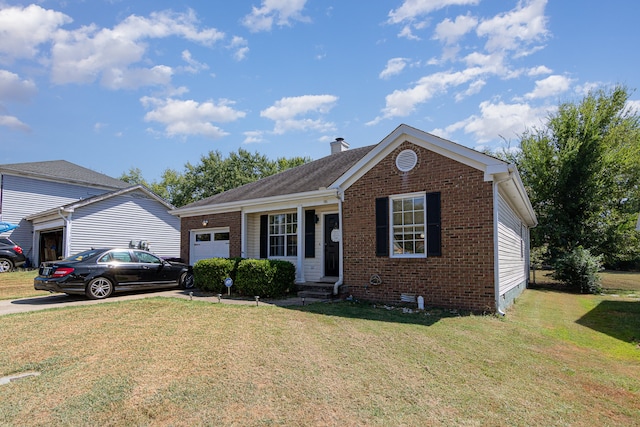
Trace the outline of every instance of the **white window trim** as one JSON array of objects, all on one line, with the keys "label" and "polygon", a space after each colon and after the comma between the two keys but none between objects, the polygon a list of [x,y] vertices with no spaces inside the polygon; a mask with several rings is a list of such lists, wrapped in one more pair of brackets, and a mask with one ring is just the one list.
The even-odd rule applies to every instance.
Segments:
[{"label": "white window trim", "polygon": [[[287,245],[287,236],[296,236],[298,239],[298,230],[300,230],[300,219],[296,211],[288,211],[284,212],[280,212],[268,214],[267,246],[267,257],[269,258],[278,259],[293,258],[297,257],[297,254],[295,255],[288,254]],[[296,233],[286,233],[286,220],[285,223],[285,234],[271,234],[271,217],[278,215],[292,215],[290,214],[296,215]],[[284,255],[273,255],[271,252],[271,236],[284,236]],[[300,248],[296,247],[296,251],[298,252]],[[299,245],[299,241],[297,245]]]},{"label": "white window trim", "polygon": [[[426,203],[426,191],[424,192],[420,192],[400,194],[389,196],[389,254],[390,258],[427,258],[427,238],[426,234],[427,230],[426,223],[427,220],[426,215],[427,210]],[[398,199],[413,198],[417,197],[422,197],[424,204],[423,218],[424,234],[424,244],[425,252],[422,254],[396,254],[394,250],[394,234],[393,230],[394,226],[393,213],[393,202]]]}]

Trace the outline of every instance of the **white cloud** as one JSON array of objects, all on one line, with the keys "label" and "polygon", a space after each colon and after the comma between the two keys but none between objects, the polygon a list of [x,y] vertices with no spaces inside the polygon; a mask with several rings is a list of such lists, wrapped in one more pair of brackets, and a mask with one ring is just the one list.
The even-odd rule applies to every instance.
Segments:
[{"label": "white cloud", "polygon": [[162,123],[165,127],[165,134],[170,137],[177,136],[199,135],[211,138],[218,138],[229,134],[212,123],[230,122],[245,117],[246,113],[232,108],[233,102],[222,98],[218,103],[211,101],[201,103],[191,100],[164,99],[148,97],[142,97],[141,102],[145,108],[153,108],[145,116],[145,121]]},{"label": "white cloud", "polygon": [[309,18],[302,15],[301,13],[306,3],[306,0],[263,0],[261,7],[252,7],[252,12],[244,17],[242,21],[243,25],[248,28],[251,32],[270,31],[274,24],[280,26],[291,26],[291,21],[310,22]]},{"label": "white cloud", "polygon": [[231,42],[228,47],[229,49],[234,50],[234,59],[240,61],[245,59],[249,51],[248,43],[246,39],[238,36],[234,36]]},{"label": "white cloud", "polygon": [[172,72],[170,67],[161,65],[144,68],[140,67],[130,70],[132,65],[143,61],[148,47],[144,40],[174,36],[178,36],[203,45],[209,46],[223,38],[225,34],[211,28],[199,29],[195,14],[191,10],[186,13],[160,12],[152,13],[148,18],[131,15],[112,29],[101,29],[92,24],[73,31],[58,30],[52,49],[52,81],[57,84],[76,83],[91,83],[102,77],[101,81],[106,86],[113,89],[124,88],[134,88],[147,85],[167,84],[170,80]]},{"label": "white cloud", "polygon": [[432,132],[446,138],[455,132],[461,130],[466,134],[472,134],[478,144],[497,140],[501,138],[509,139],[521,135],[529,127],[542,122],[556,107],[540,107],[536,108],[524,103],[506,104],[502,102],[496,103],[485,101],[479,105],[480,115],[474,115],[464,120],[455,123],[443,129],[437,129]]},{"label": "white cloud", "polygon": [[50,41],[58,27],[71,22],[72,19],[63,13],[44,9],[37,5],[33,4],[23,8],[17,6],[2,8],[0,3],[0,62],[4,59],[10,61],[20,58],[32,58],[37,56],[39,52],[39,46]]},{"label": "white cloud", "polygon": [[447,18],[436,26],[434,39],[439,40],[448,45],[455,44],[463,36],[477,26],[478,22],[477,18],[467,15],[463,16],[461,15],[456,18],[454,22]]},{"label": "white cloud", "polygon": [[203,70],[209,69],[209,66],[194,59],[190,51],[188,50],[184,50],[181,55],[182,59],[189,65],[183,68],[183,70],[189,73],[195,74]]},{"label": "white cloud", "polygon": [[479,24],[477,28],[477,35],[481,37],[486,37],[487,41],[485,47],[489,52],[509,50],[510,51],[514,50],[521,51],[523,47],[531,43],[542,41],[548,36],[548,31],[546,27],[547,19],[544,14],[546,4],[548,0],[529,0],[525,1],[520,1],[515,9],[498,15]]},{"label": "white cloud", "polygon": [[4,115],[0,115],[0,127],[6,127],[12,130],[16,130],[21,131],[28,132],[31,130],[29,126],[22,122],[17,118],[13,116]]},{"label": "white cloud", "polygon": [[628,100],[626,104],[626,108],[635,114],[640,114],[640,100]]},{"label": "white cloud", "polygon": [[36,85],[30,80],[21,80],[19,76],[16,74],[6,70],[0,70],[0,102],[26,102],[36,93]]},{"label": "white cloud", "polygon": [[104,86],[110,89],[134,89],[142,86],[163,85],[167,85],[170,83],[173,71],[169,66],[159,65],[151,68],[112,68],[103,71],[101,82]]},{"label": "white cloud", "polygon": [[402,72],[402,70],[406,67],[407,63],[407,58],[393,58],[388,60],[385,69],[379,74],[379,78],[386,79],[390,77],[398,74]]},{"label": "white cloud", "polygon": [[262,131],[247,131],[243,133],[246,139],[242,142],[245,144],[257,143],[261,143],[265,141],[264,136],[264,132]]},{"label": "white cloud", "polygon": [[524,97],[527,99],[533,99],[550,97],[567,91],[571,87],[572,80],[565,76],[553,75],[541,80],[536,81],[534,90],[528,93]]},{"label": "white cloud", "polygon": [[320,118],[314,120],[309,118],[298,116],[305,116],[310,114],[323,115],[327,113],[334,107],[339,97],[331,95],[305,95],[297,97],[286,97],[279,100],[273,105],[260,112],[260,116],[275,121],[274,134],[282,134],[291,131],[302,131],[313,130],[324,132],[330,131],[335,129],[335,125]]},{"label": "white cloud", "polygon": [[532,77],[545,74],[551,74],[552,70],[545,66],[538,66],[532,68],[528,70],[527,75]]},{"label": "white cloud", "polygon": [[429,100],[438,94],[445,92],[448,88],[460,86],[480,77],[486,71],[479,67],[477,67],[455,72],[440,72],[421,78],[414,87],[406,90],[397,90],[386,96],[386,106],[382,111],[382,115],[367,124],[372,125],[376,124],[381,120],[396,117],[404,117],[410,114],[415,110],[416,106]]},{"label": "white cloud", "polygon": [[390,11],[388,15],[389,16],[388,23],[395,24],[415,20],[418,16],[426,15],[432,12],[449,6],[460,5],[475,5],[479,3],[479,0],[405,0],[401,6],[397,9]]}]

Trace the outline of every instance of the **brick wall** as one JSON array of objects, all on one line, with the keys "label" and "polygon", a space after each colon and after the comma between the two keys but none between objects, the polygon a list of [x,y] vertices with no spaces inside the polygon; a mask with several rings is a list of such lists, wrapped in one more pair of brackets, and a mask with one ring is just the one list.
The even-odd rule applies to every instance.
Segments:
[{"label": "brick wall", "polygon": [[[424,296],[426,306],[450,307],[478,311],[495,311],[493,263],[493,236],[492,183],[483,181],[482,172],[453,160],[409,143],[405,142],[347,190],[343,207],[344,267],[344,281],[346,292],[358,299],[399,304],[403,293]],[[442,256],[413,259],[404,259],[375,256],[375,201],[377,197],[415,192],[441,192],[441,214]],[[404,174],[395,167],[395,159],[399,152],[408,148],[413,149],[418,155],[418,163],[414,169]],[[378,274],[383,282],[379,285],[368,285],[372,274]]]},{"label": "brick wall", "polygon": [[[187,263],[189,259],[190,243],[190,231],[194,229],[210,228],[225,227],[229,227],[229,253],[230,257],[241,257],[241,213],[237,211],[227,213],[186,217],[181,218],[181,242],[180,257]],[[203,220],[208,220],[206,228],[202,224]]]}]

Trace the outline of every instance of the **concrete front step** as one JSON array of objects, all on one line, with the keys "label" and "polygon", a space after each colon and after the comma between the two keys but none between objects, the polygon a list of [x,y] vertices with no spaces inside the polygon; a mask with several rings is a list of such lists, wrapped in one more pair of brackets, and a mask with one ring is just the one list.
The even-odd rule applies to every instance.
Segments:
[{"label": "concrete front step", "polygon": [[331,299],[332,297],[332,292],[312,291],[297,291],[297,296],[301,298],[305,298],[326,299]]},{"label": "concrete front step", "polygon": [[298,290],[297,295],[300,297],[312,298],[325,299],[331,299],[333,296],[333,283],[329,282],[304,282],[306,283],[297,284],[297,288]]}]

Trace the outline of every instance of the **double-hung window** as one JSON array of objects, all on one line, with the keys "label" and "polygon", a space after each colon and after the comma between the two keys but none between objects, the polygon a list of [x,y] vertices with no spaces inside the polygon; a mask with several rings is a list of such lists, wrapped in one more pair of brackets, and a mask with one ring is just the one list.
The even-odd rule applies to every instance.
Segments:
[{"label": "double-hung window", "polygon": [[425,193],[415,193],[411,194],[394,196],[390,198],[390,207],[392,252],[391,256],[396,257],[426,257],[426,207]]},{"label": "double-hung window", "polygon": [[274,257],[290,257],[297,256],[297,213],[284,213],[280,214],[269,215],[269,256]]}]

